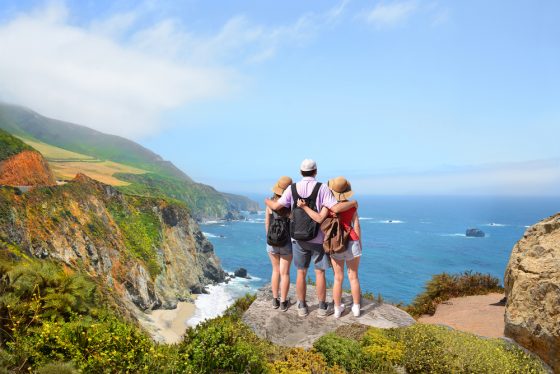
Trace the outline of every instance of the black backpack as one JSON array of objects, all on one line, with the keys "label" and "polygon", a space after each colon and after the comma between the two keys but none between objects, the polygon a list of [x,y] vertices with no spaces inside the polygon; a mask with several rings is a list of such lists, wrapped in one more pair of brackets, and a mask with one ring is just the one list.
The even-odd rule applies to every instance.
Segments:
[{"label": "black backpack", "polygon": [[269,225],[267,235],[267,244],[273,246],[282,247],[286,245],[290,239],[289,223],[289,219],[279,214],[274,211],[273,210],[270,216]]},{"label": "black backpack", "polygon": [[[304,209],[297,206],[297,202],[301,197],[297,194],[296,184],[291,185],[293,203],[292,212],[292,218],[290,226],[291,237],[296,240],[307,241],[314,239],[317,235],[321,226],[316,222],[306,213]],[[317,211],[316,200],[321,183],[317,182],[310,196],[304,199],[306,203],[312,210]]]}]

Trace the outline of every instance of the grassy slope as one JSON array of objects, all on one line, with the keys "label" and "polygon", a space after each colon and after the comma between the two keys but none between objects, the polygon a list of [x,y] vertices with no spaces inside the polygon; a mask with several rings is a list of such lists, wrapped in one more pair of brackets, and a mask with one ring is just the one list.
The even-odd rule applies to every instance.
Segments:
[{"label": "grassy slope", "polygon": [[158,155],[136,143],[124,138],[99,132],[86,127],[52,119],[42,116],[30,110],[24,108],[0,103],[0,127],[14,135],[40,141],[70,151],[103,160],[108,160],[129,165],[163,175],[186,180],[191,179],[171,163],[165,161]]},{"label": "grassy slope", "polygon": [[0,161],[4,160],[8,158],[25,150],[32,150],[33,148],[7,132],[0,129]]},{"label": "grassy slope", "polygon": [[[100,181],[122,187],[128,183],[121,181],[128,175],[127,181],[133,184],[125,192],[153,196],[164,196],[184,201],[192,207],[192,211],[198,218],[211,217],[223,217],[228,210],[253,210],[259,208],[253,201],[241,196],[221,193],[209,186],[197,183],[169,162],[164,160],[158,155],[132,141],[116,136],[104,134],[86,127],[47,118],[25,108],[0,103],[0,127],[20,137],[24,138],[32,144],[46,144],[45,150],[52,153],[52,157],[47,156],[51,162],[58,161],[53,168],[56,174],[65,179],[79,171],[83,172]],[[106,162],[95,167],[83,157]],[[71,161],[74,157],[82,158],[78,163],[61,163]],[[137,176],[144,171],[151,172],[143,176]],[[127,169],[114,163],[133,167]]]}]

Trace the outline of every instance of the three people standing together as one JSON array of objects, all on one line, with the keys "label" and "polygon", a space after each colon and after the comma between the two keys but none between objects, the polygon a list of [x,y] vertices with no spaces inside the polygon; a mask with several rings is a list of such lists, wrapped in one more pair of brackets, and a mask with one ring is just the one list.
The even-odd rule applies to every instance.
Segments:
[{"label": "three people standing together", "polygon": [[[301,163],[300,170],[303,179],[293,185],[290,177],[281,177],[273,188],[274,197],[265,200],[266,210],[265,227],[268,233],[272,220],[291,215],[291,239],[283,246],[268,245],[267,247],[273,270],[271,280],[273,296],[273,307],[286,311],[289,306],[288,293],[290,282],[289,268],[292,259],[297,270],[296,291],[298,316],[308,316],[309,310],[306,300],[306,279],[309,266],[313,263],[315,274],[316,292],[319,303],[318,316],[324,317],[334,313],[336,318],[340,317],[344,310],[344,306],[341,302],[342,286],[344,275],[344,263],[347,265],[353,300],[352,311],[355,317],[360,315],[360,286],[358,276],[358,267],[361,254],[361,235],[356,201],[347,201],[353,193],[349,182],[343,177],[334,178],[325,185],[316,180],[317,166],[314,160],[306,159]],[[338,218],[343,228],[349,236],[348,244],[342,252],[327,255],[323,247],[324,233],[318,229],[318,225],[330,216]],[[335,273],[333,291],[334,306],[326,301],[326,284],[325,271],[332,265]],[[298,225],[311,227],[310,235],[306,236],[296,232]],[[296,209],[304,210],[308,217],[296,214]],[[317,227],[305,222],[305,218],[316,222]]]}]

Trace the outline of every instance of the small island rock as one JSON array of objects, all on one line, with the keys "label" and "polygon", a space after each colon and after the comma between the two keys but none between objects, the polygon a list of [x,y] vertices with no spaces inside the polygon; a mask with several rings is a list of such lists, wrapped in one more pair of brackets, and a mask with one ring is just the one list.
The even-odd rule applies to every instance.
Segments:
[{"label": "small island rock", "polygon": [[245,278],[250,279],[248,276],[247,270],[244,268],[240,268],[234,271],[234,276],[237,277]]},{"label": "small island rock", "polygon": [[485,237],[485,233],[482,230],[474,228],[470,228],[466,230],[466,236],[469,237]]}]

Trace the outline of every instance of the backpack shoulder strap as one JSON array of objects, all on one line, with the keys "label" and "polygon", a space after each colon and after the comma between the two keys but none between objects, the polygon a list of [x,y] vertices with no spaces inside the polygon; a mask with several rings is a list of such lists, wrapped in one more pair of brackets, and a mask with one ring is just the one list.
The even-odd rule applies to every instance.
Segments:
[{"label": "backpack shoulder strap", "polygon": [[308,198],[309,200],[314,201],[316,200],[319,190],[322,184],[323,183],[317,182],[311,194]]},{"label": "backpack shoulder strap", "polygon": [[292,205],[294,210],[297,206],[297,202],[300,197],[297,191],[296,184],[297,183],[293,183],[291,186],[292,198]]}]

